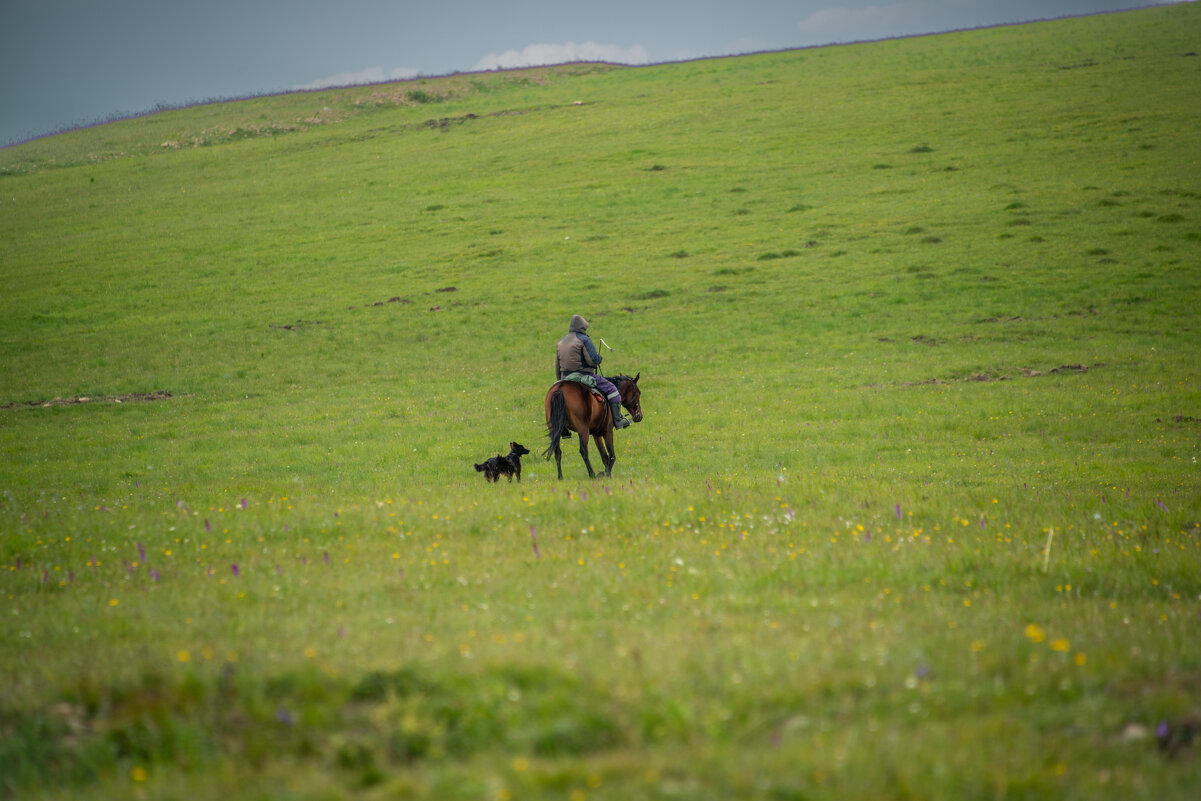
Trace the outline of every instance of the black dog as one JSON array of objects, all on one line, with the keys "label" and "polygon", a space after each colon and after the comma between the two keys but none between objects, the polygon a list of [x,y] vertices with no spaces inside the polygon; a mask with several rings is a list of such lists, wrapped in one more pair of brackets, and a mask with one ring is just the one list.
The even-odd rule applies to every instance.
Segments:
[{"label": "black dog", "polygon": [[510,442],[511,450],[507,456],[498,455],[488,459],[483,463],[474,465],[476,471],[484,473],[487,481],[494,482],[499,480],[500,475],[506,475],[511,483],[514,474],[521,481],[521,471],[520,456],[531,453],[525,447],[516,442]]}]

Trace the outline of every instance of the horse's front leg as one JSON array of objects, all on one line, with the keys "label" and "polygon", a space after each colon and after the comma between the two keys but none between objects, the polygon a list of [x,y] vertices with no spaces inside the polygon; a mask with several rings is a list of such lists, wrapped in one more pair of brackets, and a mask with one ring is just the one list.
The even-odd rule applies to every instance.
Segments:
[{"label": "horse's front leg", "polygon": [[614,436],[613,429],[609,428],[605,433],[605,441],[607,448],[609,460],[609,467],[610,475],[616,460],[616,454],[614,444]]},{"label": "horse's front leg", "polygon": [[594,435],[595,442],[605,467],[605,475],[610,477],[615,460],[611,434],[606,433],[605,435]]}]

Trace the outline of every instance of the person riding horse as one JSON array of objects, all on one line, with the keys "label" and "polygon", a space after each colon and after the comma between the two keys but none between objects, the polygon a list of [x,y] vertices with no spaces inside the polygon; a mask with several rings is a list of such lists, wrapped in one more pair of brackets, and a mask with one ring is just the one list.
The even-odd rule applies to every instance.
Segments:
[{"label": "person riding horse", "polygon": [[570,319],[569,332],[557,343],[555,364],[556,380],[560,381],[573,372],[594,376],[597,387],[604,395],[611,409],[615,428],[622,429],[631,425],[631,421],[621,415],[621,395],[611,381],[596,372],[602,361],[602,357],[586,332],[590,325],[581,315],[577,314]]}]

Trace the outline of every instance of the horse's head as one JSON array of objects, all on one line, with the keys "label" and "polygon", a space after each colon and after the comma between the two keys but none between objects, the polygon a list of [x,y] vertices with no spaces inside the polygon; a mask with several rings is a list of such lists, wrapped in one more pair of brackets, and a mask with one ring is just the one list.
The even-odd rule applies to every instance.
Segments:
[{"label": "horse's head", "polygon": [[614,382],[621,396],[622,405],[629,411],[634,422],[641,422],[643,417],[640,401],[640,390],[638,386],[640,372],[632,378],[624,375],[616,377]]}]

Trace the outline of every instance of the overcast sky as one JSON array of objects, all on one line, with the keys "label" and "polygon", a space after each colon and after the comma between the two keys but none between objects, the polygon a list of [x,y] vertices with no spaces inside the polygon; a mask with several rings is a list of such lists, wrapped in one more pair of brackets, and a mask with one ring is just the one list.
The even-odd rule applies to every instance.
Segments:
[{"label": "overcast sky", "polygon": [[587,59],[640,64],[917,34],[1118,10],[1158,4],[1142,0],[422,0],[5,0],[0,0],[0,145],[71,127],[170,105],[288,90]]}]

